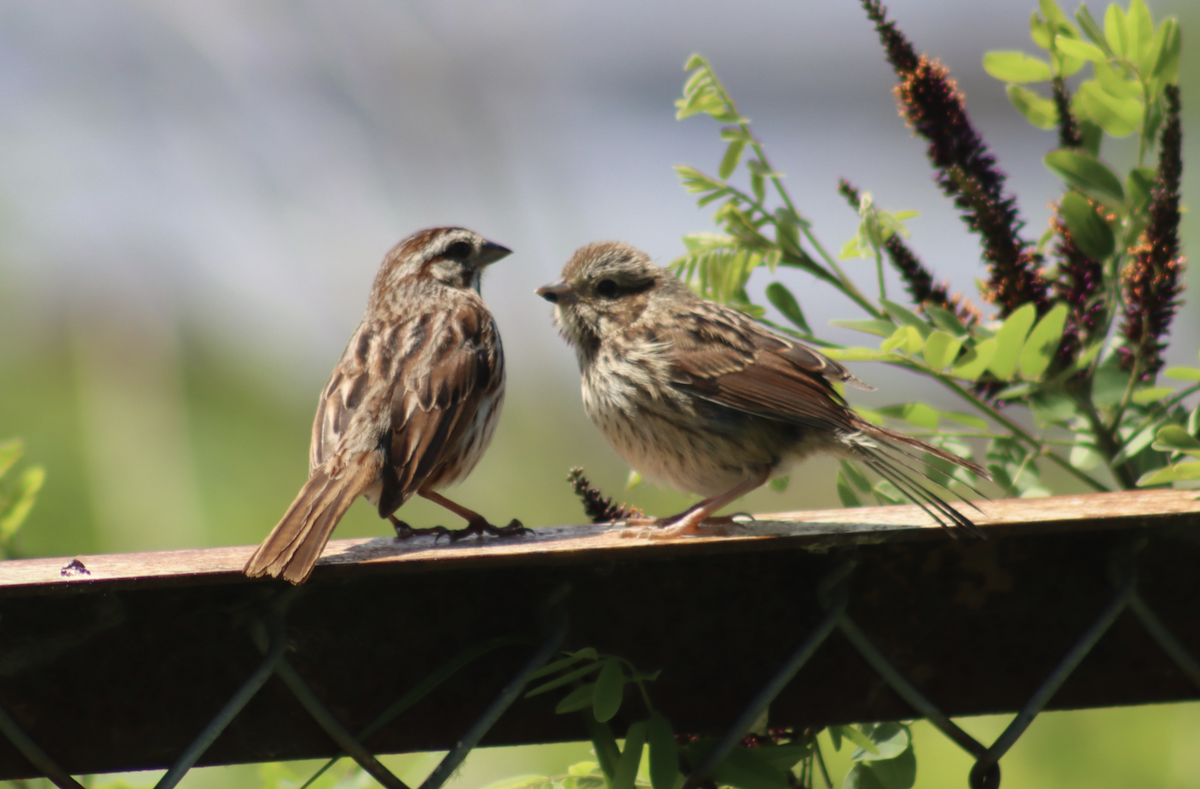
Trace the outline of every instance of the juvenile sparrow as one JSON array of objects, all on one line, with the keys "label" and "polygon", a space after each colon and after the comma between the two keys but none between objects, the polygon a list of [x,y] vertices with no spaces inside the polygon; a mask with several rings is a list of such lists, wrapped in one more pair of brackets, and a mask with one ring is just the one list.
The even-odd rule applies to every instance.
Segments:
[{"label": "juvenile sparrow", "polygon": [[[332,531],[359,494],[395,525],[399,537],[430,533],[451,534],[452,538],[481,533],[513,535],[527,532],[516,519],[503,529],[492,526],[484,517],[437,494],[434,490],[462,479],[474,468],[490,441],[499,418],[505,383],[503,352],[497,327],[479,292],[481,271],[511,251],[463,228],[437,228],[417,232],[396,245],[386,256],[373,283],[364,319],[352,337],[319,399],[310,446],[310,477],[280,521],[248,561],[243,572],[252,578],[270,574],[298,585],[308,578]],[[392,514],[415,493],[435,502],[468,520],[468,528],[450,533],[445,528],[413,529]]]},{"label": "juvenile sparrow", "polygon": [[627,521],[632,525],[670,526],[665,534],[693,533],[713,513],[812,454],[825,453],[859,461],[895,485],[953,535],[959,529],[979,535],[971,521],[913,478],[909,470],[923,476],[921,453],[928,453],[987,478],[987,472],[976,464],[902,434],[867,422],[849,409],[831,385],[832,380],[870,390],[837,363],[795,341],[774,334],[741,312],[700,298],[682,282],[632,246],[617,242],[598,242],[579,248],[562,270],[562,280],[535,291],[555,306],[555,320],[567,342],[574,347],[581,372],[584,409],[617,452],[638,472],[682,490],[707,497],[682,513],[667,518]]}]

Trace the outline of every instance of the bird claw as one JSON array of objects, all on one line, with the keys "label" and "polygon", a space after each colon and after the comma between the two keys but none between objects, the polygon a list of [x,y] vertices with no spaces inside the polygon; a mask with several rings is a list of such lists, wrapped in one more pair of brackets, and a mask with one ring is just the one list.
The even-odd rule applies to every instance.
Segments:
[{"label": "bird claw", "polygon": [[470,536],[486,534],[499,537],[506,537],[530,535],[534,534],[533,530],[524,527],[518,519],[512,519],[506,527],[497,527],[484,520],[477,521],[469,523],[467,527],[459,530],[449,531],[448,535],[451,542],[457,542]]},{"label": "bird claw", "polygon": [[415,528],[403,521],[393,519],[393,524],[396,534],[396,540],[405,540],[418,536],[435,535],[435,543],[440,537],[452,534],[450,530],[442,526],[438,526],[426,528]]}]

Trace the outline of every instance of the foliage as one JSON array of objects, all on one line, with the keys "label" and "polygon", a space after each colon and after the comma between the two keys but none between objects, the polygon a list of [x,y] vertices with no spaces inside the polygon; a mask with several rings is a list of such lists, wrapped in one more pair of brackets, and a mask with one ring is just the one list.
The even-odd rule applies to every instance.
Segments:
[{"label": "foliage", "polygon": [[17,439],[0,444],[0,558],[12,558],[19,555],[15,542],[17,534],[33,506],[45,478],[44,468],[38,466],[27,467],[11,481],[4,478],[14,468],[23,453],[23,444]]},{"label": "foliage", "polygon": [[[968,300],[948,294],[907,245],[909,211],[887,211],[844,180],[838,190],[860,214],[860,226],[835,259],[818,240],[750,126],[706,59],[692,55],[677,118],[706,114],[724,125],[719,134],[725,146],[715,176],[685,164],[675,169],[700,206],[715,205],[715,231],[684,236],[684,252],[670,267],[703,297],[727,304],[816,346],[834,359],[885,363],[934,380],[961,400],[962,411],[939,411],[921,402],[858,411],[870,421],[898,420],[921,429],[921,438],[966,458],[980,451],[1003,496],[1048,496],[1040,466],[1052,462],[1095,491],[1200,480],[1200,405],[1188,411],[1183,401],[1200,390],[1200,368],[1169,367],[1163,374],[1184,386],[1157,386],[1165,338],[1179,300],[1183,262],[1178,243],[1181,136],[1177,87],[1180,34],[1173,18],[1154,25],[1143,0],[1131,0],[1128,11],[1109,5],[1102,29],[1082,5],[1072,25],[1053,0],[1042,0],[1031,21],[1031,35],[1048,60],[1016,52],[990,52],[983,60],[989,73],[1005,82],[1011,103],[1037,128],[1058,130],[1058,145],[1043,157],[1045,166],[1066,184],[1049,227],[1036,243],[1023,238],[1016,199],[1004,191],[1005,178],[966,114],[964,101],[943,65],[917,54],[876,0],[862,0],[898,76],[900,113],[926,141],[938,184],[979,237],[988,271],[979,296],[997,309],[989,320]],[[588,648],[566,655],[539,672],[546,680],[527,695],[565,690],[556,712],[582,716],[598,758],[566,776],[527,776],[491,787],[577,787],[600,776],[612,789],[676,789],[716,742],[677,734],[651,701],[648,684],[655,678],[622,659]],[[710,776],[715,785],[751,789],[831,785],[815,732],[763,731],[748,734]],[[843,787],[909,789],[917,779],[910,727],[902,722],[828,727],[834,749],[848,741],[857,746]],[[833,323],[875,336],[878,346],[840,347],[816,336],[781,271],[797,268],[844,295],[865,314]],[[887,481],[872,483],[855,462],[842,461],[835,482],[843,504],[857,507],[868,493],[882,504],[904,500]],[[1121,137],[1138,133],[1137,164],[1121,178],[1100,158],[1104,136]],[[871,298],[838,262],[856,258],[874,260],[877,295]],[[764,294],[787,324],[772,323],[746,287],[760,268],[772,275]],[[619,747],[612,726],[631,684],[640,703]],[[942,462],[940,484],[975,486],[973,474]],[[884,259],[899,271],[908,299],[886,293]],[[1092,75],[1071,94],[1065,80],[1089,66]],[[1013,410],[1026,409],[1038,430],[1024,429]],[[1023,86],[1049,81],[1051,99]],[[1145,163],[1156,148],[1157,168]]]},{"label": "foliage", "polygon": [[[565,692],[555,709],[558,714],[579,714],[592,740],[597,761],[576,765],[568,776],[524,776],[492,785],[489,789],[565,789],[606,786],[612,789],[679,789],[685,772],[699,766],[718,741],[675,733],[669,720],[653,705],[648,684],[657,678],[659,672],[645,673],[621,657],[602,654],[592,647],[565,654],[532,676],[547,680],[527,691],[527,698],[554,691]],[[715,769],[711,777],[718,785],[750,789],[785,789],[793,785],[811,786],[819,773],[826,786],[832,786],[814,731],[768,730],[748,734]],[[855,786],[908,789],[915,783],[915,763],[909,729],[902,723],[830,727],[835,750],[846,740],[858,746],[853,755]],[[622,745],[618,743],[611,724],[623,707],[630,722]],[[625,700],[627,686],[636,688],[634,711]]]},{"label": "foliage", "polygon": [[[859,230],[842,248],[842,259],[862,256],[875,261],[878,296],[871,299],[818,241],[753,131],[705,58],[695,54],[685,66],[692,74],[677,105],[679,119],[704,113],[723,123],[724,154],[715,176],[690,166],[677,166],[684,187],[703,205],[715,204],[716,231],[690,235],[672,268],[702,295],[762,317],[767,309],[751,299],[746,286],[755,270],[801,269],[846,296],[866,315],[833,323],[879,337],[878,347],[837,347],[815,336],[788,284],[775,277],[767,286],[766,297],[787,323],[775,327],[823,348],[835,360],[881,362],[931,379],[961,399],[964,413],[939,411],[918,402],[859,412],[872,421],[899,420],[921,429],[919,437],[965,457],[981,451],[1004,496],[1047,496],[1041,466],[1052,462],[1095,491],[1200,479],[1195,462],[1171,463],[1196,457],[1198,410],[1183,405],[1200,387],[1200,368],[1172,367],[1163,374],[1181,386],[1157,385],[1163,341],[1179,299],[1183,258],[1178,253],[1179,106],[1176,87],[1181,35],[1173,18],[1154,26],[1143,0],[1133,0],[1128,11],[1110,5],[1101,28],[1082,5],[1074,25],[1051,0],[1044,0],[1030,22],[1033,41],[1049,53],[1047,60],[1016,52],[991,52],[983,60],[988,73],[1006,82],[1013,105],[1036,127],[1060,129],[1059,146],[1045,155],[1045,165],[1066,183],[1050,227],[1036,244],[1022,239],[1015,198],[1003,192],[1004,177],[967,117],[961,96],[942,66],[915,52],[876,3],[865,3],[899,77],[900,112],[927,141],[940,185],[981,240],[990,275],[980,295],[999,309],[993,320],[980,320],[975,307],[939,288],[905,243],[908,212],[886,212],[844,181],[841,190],[862,216]],[[900,499],[885,481],[872,485],[855,463],[843,462],[836,481],[841,501],[854,507],[866,493],[885,503]],[[1101,158],[1102,141],[1138,133],[1138,160],[1121,178]],[[909,294],[906,304],[887,293],[882,275],[885,256],[899,269]],[[1070,96],[1064,80],[1089,65],[1093,74]],[[1063,107],[1023,86],[1048,81]],[[1024,429],[1014,410],[1028,409],[1039,431]],[[976,483],[966,471],[946,469],[958,483]],[[1144,165],[1157,146],[1158,168]]]}]

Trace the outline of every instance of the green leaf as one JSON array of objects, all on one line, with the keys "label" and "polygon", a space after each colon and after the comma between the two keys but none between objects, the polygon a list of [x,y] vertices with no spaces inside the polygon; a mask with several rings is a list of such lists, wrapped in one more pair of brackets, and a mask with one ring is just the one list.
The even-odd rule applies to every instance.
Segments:
[{"label": "green leaf", "polygon": [[1116,404],[1122,400],[1129,382],[1129,373],[1121,370],[1116,366],[1105,363],[1098,367],[1093,377],[1092,390],[1092,399],[1094,404],[1098,406],[1107,406]]},{"label": "green leaf", "polygon": [[796,225],[779,217],[781,212],[776,211],[776,243],[783,252],[793,255],[798,255],[802,254],[799,239],[799,233]]},{"label": "green leaf", "polygon": [[1052,75],[1049,63],[1039,59],[1030,57],[1023,52],[1017,51],[993,51],[985,54],[983,58],[983,67],[988,74],[1001,81],[1012,83],[1020,83],[1037,82],[1050,80]]},{"label": "green leaf", "polygon": [[723,157],[719,167],[719,177],[723,180],[728,179],[736,169],[745,146],[745,142],[736,140],[730,143]]},{"label": "green leaf", "polygon": [[1154,168],[1133,168],[1127,177],[1126,184],[1126,190],[1129,195],[1131,206],[1136,211],[1142,210],[1149,203],[1156,174]]},{"label": "green leaf", "polygon": [[875,755],[879,754],[879,749],[871,739],[856,727],[849,725],[844,725],[839,727],[841,735],[852,742],[859,748],[870,754]]},{"label": "green leaf", "polygon": [[639,721],[630,725],[625,738],[624,747],[617,765],[613,779],[612,789],[633,789],[647,735],[647,722]]},{"label": "green leaf", "polygon": [[1072,447],[1069,456],[1069,461],[1073,467],[1083,471],[1089,471],[1099,467],[1104,461],[1103,456],[1093,446],[1087,446],[1077,445]]},{"label": "green leaf", "polygon": [[822,354],[833,360],[844,361],[874,361],[882,358],[886,358],[887,354],[875,349],[860,347],[852,347],[850,348],[822,348]]},{"label": "green leaf", "polygon": [[678,750],[671,722],[659,712],[654,712],[648,722],[649,768],[651,782],[653,789],[675,789],[676,785],[682,781],[679,771]]},{"label": "green leaf", "polygon": [[1114,3],[1108,6],[1105,16],[1105,23],[1104,30],[1106,40],[1113,51],[1119,56],[1124,56],[1136,61],[1136,54],[1129,51],[1128,47],[1129,41],[1129,34],[1125,12]]},{"label": "green leaf", "polygon": [[898,756],[909,747],[910,737],[906,728],[898,723],[886,722],[878,725],[870,732],[869,739],[877,746],[874,752],[868,751],[861,746],[851,755],[851,759],[855,761],[872,760],[889,760]]},{"label": "green leaf", "polygon": [[923,339],[928,336],[933,329],[928,323],[916,314],[900,304],[881,298],[879,301],[897,324],[911,326],[917,329]]},{"label": "green leaf", "polygon": [[1169,18],[1163,21],[1155,35],[1154,42],[1148,62],[1151,63],[1150,78],[1158,80],[1160,84],[1172,84],[1177,81],[1181,50],[1181,34],[1179,26],[1175,19]]},{"label": "green leaf", "polygon": [[566,657],[550,663],[545,666],[541,669],[530,674],[528,678],[529,681],[553,674],[581,660],[585,659],[596,660],[597,654],[594,648],[589,647],[580,650]]},{"label": "green leaf", "polygon": [[1105,219],[1098,214],[1094,206],[1081,194],[1072,191],[1064,194],[1059,207],[1059,212],[1067,227],[1076,246],[1086,255],[1094,260],[1103,260],[1113,253],[1115,246],[1115,239],[1111,229]]},{"label": "green leaf", "polygon": [[1184,427],[1177,425],[1169,425],[1159,429],[1151,448],[1166,452],[1182,452],[1200,458],[1200,441],[1188,432]]},{"label": "green leaf", "polygon": [[788,784],[783,772],[758,753],[761,749],[749,749],[737,746],[713,772],[712,779],[717,785],[736,787],[736,789],[787,789]]},{"label": "green leaf", "polygon": [[942,411],[940,416],[947,420],[982,431],[988,429],[988,424],[986,420],[976,416],[954,412],[946,412]]},{"label": "green leaf", "polygon": [[967,350],[966,354],[960,359],[951,372],[956,376],[974,382],[989,366],[999,346],[999,342],[995,337],[981,341]]},{"label": "green leaf", "polygon": [[861,417],[867,421],[880,426],[884,426],[885,422],[883,415],[876,411],[859,406],[852,406],[852,410]]},{"label": "green leaf", "polygon": [[714,190],[725,190],[725,184],[707,175],[692,167],[684,165],[675,165],[674,168],[683,182],[684,190],[690,193],[706,192]]},{"label": "green leaf", "polygon": [[830,325],[848,328],[882,337],[889,337],[896,331],[896,324],[887,320],[868,320],[846,321],[835,320],[830,322]]},{"label": "green leaf", "polygon": [[1200,382],[1200,369],[1180,366],[1167,368],[1164,372],[1165,376],[1174,380],[1196,382]]},{"label": "green leaf", "polygon": [[1105,54],[1099,47],[1080,40],[1058,34],[1055,38],[1055,47],[1064,54],[1087,61],[1094,62],[1105,60]]},{"label": "green leaf", "polygon": [[1113,205],[1119,205],[1125,201],[1125,193],[1117,176],[1104,164],[1090,155],[1074,150],[1056,150],[1045,154],[1044,163],[1049,170],[1059,176],[1070,186],[1089,197]]},{"label": "green leaf", "polygon": [[1175,387],[1165,386],[1148,388],[1136,391],[1131,397],[1132,402],[1144,405],[1160,400],[1176,391]]},{"label": "green leaf", "polygon": [[873,771],[868,763],[860,762],[853,764],[847,774],[841,789],[886,789],[882,783]]},{"label": "green leaf", "polygon": [[780,282],[776,281],[770,283],[766,289],[766,295],[771,304],[786,318],[794,325],[802,331],[808,334],[813,334],[807,323],[800,306],[794,296],[788,288]]},{"label": "green leaf", "polygon": [[1028,89],[1016,84],[1009,84],[1006,88],[1006,93],[1010,101],[1017,110],[1034,126],[1041,129],[1050,129],[1055,127],[1058,122],[1058,114],[1056,106],[1053,101],[1047,99]]},{"label": "green leaf", "polygon": [[881,344],[881,350],[886,353],[895,350],[905,353],[914,354],[921,351],[924,343],[919,330],[912,326],[900,326],[890,338]]},{"label": "green leaf", "polygon": [[1093,65],[1093,71],[1097,82],[1105,93],[1120,99],[1141,98],[1144,92],[1141,83],[1135,79],[1127,79],[1105,60]]},{"label": "green leaf", "polygon": [[1162,484],[1177,481],[1200,479],[1200,462],[1188,462],[1173,466],[1169,466],[1144,474],[1137,482],[1138,486]]},{"label": "green leaf", "polygon": [[1152,44],[1153,34],[1153,23],[1151,13],[1143,0],[1131,0],[1126,20],[1128,55],[1133,62],[1145,65],[1144,60],[1149,55]]},{"label": "green leaf", "polygon": [[926,363],[934,370],[941,371],[950,364],[954,362],[962,345],[962,340],[949,333],[939,330],[931,333],[926,340],[923,352]]},{"label": "green leaf", "polygon": [[812,747],[806,743],[790,743],[786,744],[759,747],[754,749],[757,755],[781,771],[789,770],[812,753]]},{"label": "green leaf", "polygon": [[1030,303],[1024,305],[1009,316],[997,332],[995,338],[997,345],[995,352],[987,368],[1000,380],[1007,381],[1013,377],[1017,369],[1018,362],[1027,337],[1036,317],[1036,306]]},{"label": "green leaf", "polygon": [[1055,1],[1056,0],[1039,0],[1039,9],[1047,22],[1054,23],[1061,25],[1069,25],[1067,18]]},{"label": "green leaf", "polygon": [[863,765],[871,771],[884,789],[909,789],[915,785],[917,763],[913,747],[908,747],[895,758],[881,761],[871,761]]},{"label": "green leaf", "polygon": [[870,482],[857,464],[852,461],[841,459],[839,463],[846,478],[856,489],[864,493],[870,492],[871,488]]},{"label": "green leaf", "polygon": [[563,675],[527,692],[524,697],[528,698],[533,697],[568,684],[600,668],[604,664],[598,661]]},{"label": "green leaf", "polygon": [[1073,110],[1098,124],[1110,135],[1117,138],[1124,137],[1137,130],[1142,119],[1143,107],[1139,100],[1132,98],[1119,98],[1111,95],[1104,91],[1097,81],[1090,80],[1082,83],[1074,99],[1079,103]]},{"label": "green leaf", "polygon": [[595,683],[587,683],[574,689],[555,706],[555,713],[562,714],[583,710],[593,705]]},{"label": "green leaf", "polygon": [[767,484],[774,491],[782,493],[788,488],[790,477],[788,476],[782,476],[770,479]]},{"label": "green leaf", "polygon": [[1050,50],[1052,46],[1053,36],[1052,27],[1039,17],[1038,13],[1034,11],[1031,16],[1030,23],[1030,32],[1031,38],[1037,46],[1046,50]]},{"label": "green leaf", "polygon": [[1059,304],[1043,317],[1031,332],[1021,352],[1019,363],[1020,376],[1027,380],[1038,380],[1049,366],[1055,355],[1062,337],[1068,310],[1067,304]]},{"label": "green leaf", "polygon": [[[23,453],[23,442],[18,439],[0,444],[0,477],[3,477],[7,472],[17,461]],[[886,333],[891,334],[890,327]]]},{"label": "green leaf", "polygon": [[891,418],[900,419],[909,423],[928,430],[937,430],[940,413],[929,406],[922,403],[911,403],[898,405],[888,406],[878,409],[879,413]]},{"label": "green leaf", "polygon": [[851,508],[862,507],[862,503],[848,481],[843,471],[839,470],[836,475],[836,488],[839,499],[844,507]]},{"label": "green leaf", "polygon": [[621,662],[613,657],[604,662],[596,679],[593,697],[593,712],[597,721],[602,723],[612,719],[620,709],[626,677]]},{"label": "green leaf", "polygon": [[[1083,149],[1093,156],[1099,156],[1100,147],[1104,137],[1104,130],[1096,123],[1084,116],[1078,114],[1077,118],[1080,135],[1083,141]],[[1072,108],[1073,113],[1079,105],[1073,103]]]},{"label": "green leaf", "polygon": [[7,544],[17,532],[35,503],[36,497],[44,482],[46,472],[40,466],[27,468],[18,478],[7,507],[0,507],[0,542]]},{"label": "green leaf", "polygon": [[1035,418],[1035,423],[1042,429],[1053,425],[1066,426],[1067,422],[1078,415],[1078,406],[1075,401],[1064,393],[1050,389],[1032,392],[1029,402],[1029,406]]},{"label": "green leaf", "polygon": [[1091,15],[1085,4],[1081,4],[1076,13],[1076,19],[1083,33],[1095,44],[1103,50],[1108,57],[1114,56],[1102,30]]},{"label": "green leaf", "polygon": [[1121,448],[1111,462],[1114,467],[1138,455],[1151,444],[1154,439],[1158,427],[1157,423],[1148,426],[1134,434]]},{"label": "green leaf", "polygon": [[956,337],[962,337],[968,334],[966,327],[962,324],[956,314],[952,311],[931,303],[923,304],[923,310],[937,326]]}]

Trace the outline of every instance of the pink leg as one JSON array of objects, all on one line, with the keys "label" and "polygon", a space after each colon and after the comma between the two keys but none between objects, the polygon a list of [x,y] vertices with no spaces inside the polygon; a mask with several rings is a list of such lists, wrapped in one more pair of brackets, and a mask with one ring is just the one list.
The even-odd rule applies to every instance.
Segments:
[{"label": "pink leg", "polygon": [[667,518],[628,520],[630,526],[647,525],[660,527],[661,531],[653,532],[646,536],[654,538],[666,538],[686,534],[699,532],[702,523],[706,521],[721,520],[727,523],[729,519],[710,519],[710,515],[740,497],[764,484],[770,476],[766,471],[759,475],[743,481],[724,493],[705,499],[681,513]]}]

